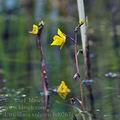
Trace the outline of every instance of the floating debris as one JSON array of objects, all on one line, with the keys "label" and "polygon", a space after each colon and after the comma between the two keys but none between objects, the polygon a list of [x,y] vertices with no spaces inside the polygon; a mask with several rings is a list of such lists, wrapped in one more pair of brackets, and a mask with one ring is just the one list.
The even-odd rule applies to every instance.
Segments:
[{"label": "floating debris", "polygon": [[118,77],[118,74],[117,73],[109,72],[105,74],[106,77],[113,78]]}]

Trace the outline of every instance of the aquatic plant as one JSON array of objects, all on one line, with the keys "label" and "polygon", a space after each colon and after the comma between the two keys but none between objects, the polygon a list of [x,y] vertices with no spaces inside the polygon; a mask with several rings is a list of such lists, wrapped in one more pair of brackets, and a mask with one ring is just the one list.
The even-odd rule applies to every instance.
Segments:
[{"label": "aquatic plant", "polygon": [[[60,28],[57,29],[57,35],[55,35],[53,36],[53,40],[51,44],[51,46],[59,46],[61,50],[62,49],[66,42],[69,41],[73,41],[74,51],[74,56],[75,72],[73,78],[74,82],[78,82],[80,85],[80,98],[74,97],[67,98],[70,100],[70,104],[71,105],[67,104],[73,108],[73,110],[77,110],[78,114],[79,115],[77,115],[73,113],[73,120],[78,120],[78,118],[81,118],[83,120],[92,120],[92,116],[93,117],[95,118],[94,107],[94,99],[92,91],[92,87],[90,83],[91,79],[91,75],[89,53],[89,46],[86,33],[87,25],[88,24],[86,18],[85,19],[84,6],[83,1],[78,0],[78,8],[81,7],[81,9],[78,9],[80,15],[79,18],[80,18],[79,23],[75,28],[73,32],[74,36],[72,37],[74,38],[70,37],[60,30]],[[44,98],[46,117],[47,115],[46,120],[48,119],[48,115],[49,103],[49,97],[50,97],[52,93],[57,93],[53,95],[58,95],[65,100],[69,93],[72,93],[72,89],[66,85],[65,81],[61,81],[61,84],[54,89],[52,89],[48,87],[48,83],[46,69],[46,64],[44,56],[43,47],[44,45],[42,44],[41,35],[42,32],[44,27],[44,22],[42,21],[37,25],[33,24],[33,28],[32,31],[28,32],[36,36],[36,44],[38,49],[39,49],[41,57],[41,75],[42,85],[44,93]],[[83,82],[80,77],[80,67],[78,59],[78,56],[80,51],[83,53],[85,70],[85,78],[87,90],[87,94],[90,101],[91,108],[90,113],[86,110],[84,103],[83,96]],[[79,31],[81,31],[82,41],[82,50],[80,49],[78,49],[78,37]],[[75,105],[76,103],[80,103],[76,106]]]}]

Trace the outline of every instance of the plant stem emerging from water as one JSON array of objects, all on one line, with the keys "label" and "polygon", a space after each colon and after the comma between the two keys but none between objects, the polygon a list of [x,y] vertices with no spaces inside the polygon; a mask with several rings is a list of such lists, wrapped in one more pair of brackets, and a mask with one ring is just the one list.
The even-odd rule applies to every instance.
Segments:
[{"label": "plant stem emerging from water", "polygon": [[46,71],[46,65],[44,55],[43,49],[41,41],[41,34],[43,30],[44,25],[42,24],[40,24],[39,27],[39,31],[37,37],[36,43],[38,50],[39,48],[41,59],[40,58],[41,68],[41,75],[42,85],[44,92],[44,100],[45,112],[46,114],[45,119],[48,120],[48,108],[49,100],[48,87],[48,83]]},{"label": "plant stem emerging from water", "polygon": [[82,82],[80,79],[80,72],[78,60],[78,56],[77,52],[78,54],[77,43],[77,31],[74,31],[74,39],[75,41],[74,48],[75,62],[76,69],[76,73],[77,77],[76,75],[78,81],[79,79],[80,82],[80,97],[82,104],[81,103],[82,107],[81,105],[82,109],[84,108],[83,105],[83,95]]}]

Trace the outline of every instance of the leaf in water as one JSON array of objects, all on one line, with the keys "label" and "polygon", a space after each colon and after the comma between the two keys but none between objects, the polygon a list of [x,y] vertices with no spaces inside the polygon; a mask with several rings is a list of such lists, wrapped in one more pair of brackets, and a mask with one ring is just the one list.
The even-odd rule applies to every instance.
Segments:
[{"label": "leaf in water", "polygon": [[76,116],[74,114],[73,116],[73,120],[77,120]]}]

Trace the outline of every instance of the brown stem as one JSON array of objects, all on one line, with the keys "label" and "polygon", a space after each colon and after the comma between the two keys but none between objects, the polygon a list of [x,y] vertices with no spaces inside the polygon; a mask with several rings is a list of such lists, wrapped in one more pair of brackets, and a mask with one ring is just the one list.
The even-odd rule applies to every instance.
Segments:
[{"label": "brown stem", "polygon": [[[75,59],[75,63],[77,75],[81,76],[80,75],[80,71],[79,67],[78,58],[77,51],[78,53],[77,46],[77,33],[75,31],[75,38],[74,51]],[[83,100],[83,94],[82,81],[81,82],[80,78],[79,76],[80,84],[80,98],[82,102],[82,109],[84,109]]]},{"label": "brown stem", "polygon": [[37,41],[37,46],[40,52],[41,60],[40,59],[41,65],[41,75],[42,85],[44,92],[44,99],[45,113],[45,120],[48,120],[48,110],[49,98],[48,87],[47,74],[46,75],[47,71],[46,73],[46,67],[44,55],[43,49],[41,41],[41,35],[40,37],[41,33],[38,37],[37,35],[37,39],[36,43]]}]

